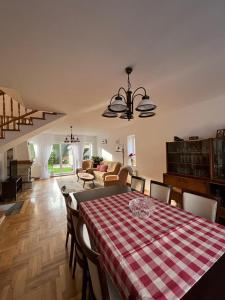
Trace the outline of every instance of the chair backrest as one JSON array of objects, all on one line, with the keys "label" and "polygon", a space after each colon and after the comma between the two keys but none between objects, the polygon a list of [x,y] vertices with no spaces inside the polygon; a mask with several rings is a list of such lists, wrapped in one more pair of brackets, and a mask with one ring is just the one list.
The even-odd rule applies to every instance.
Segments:
[{"label": "chair backrest", "polygon": [[70,231],[74,230],[73,229],[73,227],[72,220],[70,207],[71,207],[72,200],[71,196],[67,193],[63,193],[64,198],[66,207],[67,215],[67,226]]},{"label": "chair backrest", "polygon": [[145,185],[145,178],[140,177],[136,176],[132,176],[131,179],[131,188],[134,192],[134,190],[139,192],[144,193]]},{"label": "chair backrest", "polygon": [[82,169],[85,170],[89,169],[93,167],[93,161],[91,160],[83,160],[82,163]]},{"label": "chair backrest", "polygon": [[215,222],[216,218],[217,208],[217,201],[201,195],[199,194],[195,194],[189,191],[183,191],[182,195],[182,199],[183,209],[197,216],[199,216],[209,220],[213,222]]},{"label": "chair backrest", "polygon": [[91,248],[86,241],[84,237],[85,227],[85,225],[82,218],[80,217],[77,224],[76,231],[77,238],[83,252],[87,260],[89,270],[91,279],[93,292],[96,300],[109,300],[109,295],[106,276],[101,266],[100,265],[99,260],[100,254],[93,250]]},{"label": "chair backrest", "polygon": [[[85,268],[87,263],[86,262],[85,257],[79,242],[78,243],[77,231],[77,227],[79,216],[79,211],[75,209],[74,209],[70,206],[69,205],[70,214],[72,219],[72,223],[74,234],[74,240],[76,247],[75,246],[76,256],[76,260],[81,267],[84,268]],[[86,243],[90,248],[91,246],[91,245],[88,232],[86,227],[85,225],[84,232],[84,238]]]},{"label": "chair backrest", "polygon": [[119,184],[122,185],[126,185],[127,183],[127,178],[129,173],[131,176],[133,171],[131,167],[127,166],[123,167],[122,167],[119,172],[118,174],[119,180]]},{"label": "chair backrest", "polygon": [[120,162],[110,161],[102,161],[102,163],[100,163],[108,166],[107,172],[111,172],[115,175],[118,175],[119,172],[121,167],[122,166]]},{"label": "chair backrest", "polygon": [[170,203],[171,192],[172,190],[172,186],[156,181],[152,180],[150,182],[150,197],[151,197],[165,203]]}]

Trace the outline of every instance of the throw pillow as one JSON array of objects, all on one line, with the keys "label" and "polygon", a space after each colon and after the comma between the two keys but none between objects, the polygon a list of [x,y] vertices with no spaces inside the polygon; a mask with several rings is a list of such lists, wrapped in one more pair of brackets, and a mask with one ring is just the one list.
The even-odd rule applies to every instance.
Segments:
[{"label": "throw pillow", "polygon": [[100,167],[102,166],[98,165],[97,165],[96,169],[98,170],[96,171],[100,171]]},{"label": "throw pillow", "polygon": [[100,170],[99,171],[103,172],[107,172],[108,166],[109,165],[103,165],[105,164],[101,165],[100,166]]}]

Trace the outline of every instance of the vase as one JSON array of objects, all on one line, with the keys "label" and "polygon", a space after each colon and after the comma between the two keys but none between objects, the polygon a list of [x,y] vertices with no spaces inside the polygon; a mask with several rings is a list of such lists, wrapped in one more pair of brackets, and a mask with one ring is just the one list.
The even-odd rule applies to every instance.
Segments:
[{"label": "vase", "polygon": [[134,163],[134,159],[133,158],[129,159],[131,160],[131,165],[132,167]]}]

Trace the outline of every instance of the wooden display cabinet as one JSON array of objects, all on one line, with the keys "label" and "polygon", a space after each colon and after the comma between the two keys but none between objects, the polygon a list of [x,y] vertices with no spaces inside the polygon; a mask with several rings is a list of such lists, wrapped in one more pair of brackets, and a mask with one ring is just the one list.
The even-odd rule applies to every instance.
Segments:
[{"label": "wooden display cabinet", "polygon": [[166,142],[167,168],[167,173],[164,174],[164,183],[170,184],[174,187],[172,197],[174,199],[181,205],[181,195],[182,189],[188,189],[192,191],[207,194],[218,199],[220,204],[219,212],[219,216],[225,220],[225,138],[216,138],[212,139],[207,139],[194,141]]}]

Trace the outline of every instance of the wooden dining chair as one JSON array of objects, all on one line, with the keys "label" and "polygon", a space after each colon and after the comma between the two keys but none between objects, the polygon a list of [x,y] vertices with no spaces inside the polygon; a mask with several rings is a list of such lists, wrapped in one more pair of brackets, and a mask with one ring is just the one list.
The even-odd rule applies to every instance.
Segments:
[{"label": "wooden dining chair", "polygon": [[191,192],[192,191],[183,190],[182,193],[182,206],[184,210],[189,212],[197,216],[203,217],[204,218],[215,223],[217,211],[217,201],[208,197],[208,196],[204,194]]},{"label": "wooden dining chair", "polygon": [[[73,279],[75,276],[76,266],[77,262],[78,264],[82,270],[83,274],[82,279],[82,299],[86,299],[86,295],[87,287],[90,282],[88,267],[87,261],[79,242],[77,236],[77,227],[79,216],[79,211],[74,209],[71,207],[69,207],[72,219],[73,227],[75,233],[74,242],[74,261],[72,275]],[[84,236],[85,243],[91,247],[91,245],[88,232],[86,227],[85,225],[83,237]]]},{"label": "wooden dining chair", "polygon": [[150,182],[150,197],[151,197],[165,203],[170,203],[171,197],[172,186],[156,181],[152,180]]},{"label": "wooden dining chair", "polygon": [[73,260],[74,246],[75,232],[73,226],[71,214],[70,209],[72,201],[72,200],[71,196],[67,193],[64,192],[63,194],[65,202],[67,214],[67,226],[66,241],[65,246],[67,249],[69,237],[71,238],[70,256],[69,261],[69,265],[71,268]]},{"label": "wooden dining chair", "polygon": [[137,191],[143,193],[144,193],[145,185],[145,178],[140,177],[136,176],[131,176],[131,190],[133,191]]},{"label": "wooden dining chair", "polygon": [[82,217],[80,217],[77,224],[76,230],[76,234],[77,238],[82,250],[86,257],[90,275],[92,285],[91,291],[93,294],[91,299],[100,300],[120,300],[121,298],[116,288],[113,284],[109,276],[107,276],[103,269],[101,265],[100,254],[92,249],[89,242],[86,241],[85,236],[86,226],[83,221]]}]

